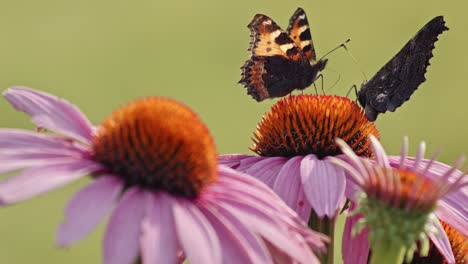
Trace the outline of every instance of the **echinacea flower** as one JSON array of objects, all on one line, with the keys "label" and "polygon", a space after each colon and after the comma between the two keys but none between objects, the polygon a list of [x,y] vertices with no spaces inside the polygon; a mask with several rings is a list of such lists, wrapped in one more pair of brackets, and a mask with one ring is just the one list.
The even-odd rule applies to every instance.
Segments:
[{"label": "echinacea flower", "polygon": [[[350,179],[349,196],[356,204],[353,216],[347,219],[343,240],[343,253],[345,263],[367,263],[367,255],[370,242],[374,250],[382,241],[386,241],[386,248],[377,249],[378,253],[372,251],[372,255],[382,253],[391,254],[393,244],[400,244],[407,254],[412,255],[414,249],[418,248],[418,254],[427,255],[431,247],[435,247],[447,263],[463,263],[455,260],[451,246],[455,245],[456,255],[466,258],[466,248],[463,256],[463,245],[449,241],[441,221],[451,228],[464,222],[464,227],[453,231],[458,233],[458,239],[465,237],[468,219],[466,212],[466,204],[468,204],[468,178],[458,170],[465,158],[458,159],[453,166],[443,166],[435,161],[435,156],[428,160],[424,160],[425,144],[421,143],[416,158],[412,159],[407,158],[408,143],[405,138],[401,157],[398,162],[391,163],[383,148],[375,138],[371,136],[372,145],[375,159],[371,160],[358,157],[354,152],[344,141],[336,139],[347,159],[330,158],[333,162],[347,171]],[[367,226],[364,231],[354,236],[352,231],[356,226],[360,227]],[[461,200],[453,203],[454,196]],[[429,247],[428,237],[432,243]],[[361,192],[361,196],[355,196]],[[407,160],[413,161],[408,164]]]},{"label": "echinacea flower", "polygon": [[372,157],[368,135],[379,135],[373,123],[368,121],[362,109],[354,102],[345,97],[314,95],[297,95],[283,98],[274,105],[269,112],[265,113],[254,134],[254,144],[251,149],[260,156],[236,154],[223,155],[219,157],[220,163],[260,179],[273,189],[281,198],[305,220],[309,219],[312,210],[322,220],[325,216],[332,220],[343,206],[345,199],[346,177],[342,169],[329,161],[329,157],[341,155],[341,151],[335,143],[335,138],[342,138],[353,147],[355,152],[364,157]]},{"label": "echinacea flower", "polygon": [[58,229],[57,242],[63,246],[68,246],[81,239],[93,230],[106,214],[111,213],[103,240],[103,263],[134,263],[138,258],[144,263],[173,263],[182,261],[185,257],[192,263],[262,263],[283,262],[318,263],[317,257],[312,253],[322,251],[327,238],[308,229],[303,221],[271,191],[259,181],[216,163],[216,149],[207,128],[189,108],[173,100],[157,97],[150,97],[132,102],[116,111],[95,129],[78,108],[65,101],[45,93],[26,88],[17,87],[6,90],[3,95],[15,108],[28,114],[37,127],[56,133],[39,134],[35,132],[16,129],[0,129],[0,171],[4,173],[21,170],[17,175],[0,182],[0,204],[4,206],[19,202],[47,192],[91,174],[93,181],[73,196],[65,210],[65,219]]}]

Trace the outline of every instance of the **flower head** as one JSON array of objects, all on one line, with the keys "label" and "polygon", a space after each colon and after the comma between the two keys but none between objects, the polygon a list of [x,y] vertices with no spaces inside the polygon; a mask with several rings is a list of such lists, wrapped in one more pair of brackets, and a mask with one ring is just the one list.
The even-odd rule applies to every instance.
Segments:
[{"label": "flower head", "polygon": [[[429,250],[429,238],[449,262],[453,261],[453,255],[451,251],[447,250],[448,240],[437,217],[437,212],[440,207],[440,201],[447,200],[449,194],[456,193],[461,194],[465,193],[464,202],[468,202],[468,197],[465,192],[468,185],[467,177],[457,170],[463,162],[463,158],[458,160],[453,167],[449,167],[445,172],[436,177],[434,175],[434,158],[424,161],[425,166],[419,167],[419,163],[423,160],[425,146],[423,142],[418,152],[418,162],[412,166],[406,166],[403,161],[399,166],[391,166],[388,157],[380,144],[375,138],[371,137],[373,147],[375,155],[375,161],[358,157],[344,141],[338,139],[337,142],[346,156],[347,160],[332,158],[332,161],[347,171],[351,181],[357,186],[356,190],[362,190],[361,195],[350,195],[358,205],[350,221],[357,222],[358,230],[367,227],[364,233],[368,234],[369,242],[374,245],[383,238],[387,241],[403,245],[410,255],[419,245],[419,252],[425,256]],[[466,222],[468,216],[465,214],[453,215],[441,219],[445,221],[454,222]],[[364,243],[348,240],[350,225],[346,229],[344,248],[347,244]],[[403,153],[406,153],[407,141],[405,141]],[[406,154],[403,154],[401,160],[405,160]],[[355,258],[344,256],[350,260]]]},{"label": "flower head", "polygon": [[220,155],[220,162],[236,169],[254,176],[266,183],[292,208],[305,220],[309,218],[312,208],[319,218],[325,217],[332,218],[337,214],[342,207],[345,200],[346,177],[342,169],[329,162],[329,157],[342,155],[334,139],[338,137],[343,138],[351,146],[355,152],[364,157],[372,157],[370,146],[369,134],[378,137],[378,132],[373,123],[368,121],[361,108],[355,103],[345,97],[313,95],[298,95],[283,98],[273,106],[269,112],[265,113],[254,134],[254,144],[251,149],[261,157],[246,155]]},{"label": "flower head", "polygon": [[112,212],[103,240],[103,263],[132,263],[139,258],[145,263],[170,263],[179,262],[187,257],[191,263],[209,263],[240,262],[267,263],[276,262],[280,259],[290,262],[318,262],[312,251],[319,252],[324,249],[325,237],[307,229],[302,221],[272,192],[263,184],[238,172],[216,164],[216,149],[207,128],[189,108],[171,99],[152,97],[135,101],[116,111],[97,128],[92,127],[89,121],[76,107],[65,101],[45,93],[19,87],[6,90],[3,95],[15,108],[32,116],[32,120],[38,127],[49,130],[58,134],[40,134],[35,132],[15,129],[0,129],[0,169],[2,173],[20,170],[19,174],[0,183],[0,204],[4,206],[28,199],[91,174],[94,181],[74,195],[65,211],[65,219],[58,229],[57,240],[60,245],[67,246],[79,240],[92,231],[107,213]]}]

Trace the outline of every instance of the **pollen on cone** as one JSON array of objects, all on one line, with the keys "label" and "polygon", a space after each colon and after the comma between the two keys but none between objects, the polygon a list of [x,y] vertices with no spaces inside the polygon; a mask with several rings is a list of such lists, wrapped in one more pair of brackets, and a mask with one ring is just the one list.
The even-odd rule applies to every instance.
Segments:
[{"label": "pollen on cone", "polygon": [[106,165],[107,170],[123,179],[127,186],[138,186],[144,189],[163,190],[175,195],[194,198],[198,195],[202,187],[216,179],[216,149],[212,138],[207,128],[193,111],[187,107],[173,100],[159,97],[151,97],[135,101],[116,111],[102,123],[93,139],[94,160]]},{"label": "pollen on cone", "polygon": [[261,156],[275,156],[290,157],[314,154],[320,158],[342,154],[335,142],[335,138],[341,138],[360,156],[368,157],[372,156],[369,137],[371,134],[378,138],[379,134],[373,123],[368,121],[363,111],[357,104],[345,97],[323,95],[297,95],[284,98],[274,105],[269,112],[265,113],[254,134],[254,145],[251,149]]}]

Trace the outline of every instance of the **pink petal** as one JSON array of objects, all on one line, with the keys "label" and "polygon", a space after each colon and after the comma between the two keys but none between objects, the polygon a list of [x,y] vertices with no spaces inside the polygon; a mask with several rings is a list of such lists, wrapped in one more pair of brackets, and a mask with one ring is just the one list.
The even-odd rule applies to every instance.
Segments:
[{"label": "pink petal", "polygon": [[346,197],[352,201],[357,202],[357,194],[360,192],[362,192],[362,188],[361,190],[358,185],[357,185],[348,178],[348,182],[347,180],[346,185],[345,193]]},{"label": "pink petal", "polygon": [[317,259],[306,245],[305,241],[299,237],[298,233],[293,230],[288,230],[284,222],[276,221],[274,215],[270,215],[266,212],[262,212],[247,205],[237,204],[233,201],[231,201],[230,206],[224,206],[220,209],[227,218],[238,218],[244,226],[249,226],[251,230],[255,232],[277,250],[288,255],[292,258],[301,263],[319,263]]},{"label": "pink petal", "polygon": [[[308,229],[305,225],[289,207],[282,202],[280,198],[263,184],[253,178],[242,176],[242,173],[219,166],[219,172],[220,176],[217,182],[210,185],[205,191],[203,203],[212,201],[219,207],[234,207],[241,211],[247,211],[252,215],[259,218],[266,224],[270,223],[280,232],[286,233],[286,236],[290,236],[291,243],[297,246],[305,240],[313,250],[320,251],[324,249],[324,243],[327,239]],[[245,225],[251,226],[249,222],[244,222]],[[257,229],[249,227],[254,231]],[[237,214],[232,214],[234,218]]]},{"label": "pink petal", "polygon": [[139,244],[142,222],[144,215],[147,195],[142,191],[135,187],[133,187],[125,192],[122,198],[113,212],[111,216],[105,233],[103,243],[104,243],[103,264],[124,264],[133,263],[139,255]]},{"label": "pink petal", "polygon": [[344,264],[368,264],[369,246],[367,238],[368,236],[368,229],[366,228],[359,233],[352,237],[352,230],[354,226],[362,217],[361,215],[354,215],[347,218],[345,224],[342,241],[342,251]]},{"label": "pink petal", "polygon": [[178,199],[172,204],[176,228],[177,232],[177,236],[186,255],[190,263],[198,264],[199,263],[221,263],[221,248],[217,234],[204,215],[190,202],[184,199]]},{"label": "pink petal", "polygon": [[202,207],[200,208],[215,230],[218,235],[222,249],[222,263],[230,263],[234,264],[239,263],[270,263],[271,259],[265,248],[259,240],[236,219],[228,219],[217,210],[217,206],[214,202],[212,205],[204,203]]},{"label": "pink petal", "polygon": [[147,202],[146,215],[142,225],[141,248],[141,256],[144,263],[153,263],[170,264],[178,262],[179,249],[172,210],[172,206],[173,202],[171,197],[161,191],[159,194],[150,194]]},{"label": "pink petal", "polygon": [[90,142],[92,137],[92,125],[86,117],[77,107],[67,101],[43,92],[36,91],[32,89],[24,87],[12,87],[3,92],[4,97],[18,110],[26,113],[32,116],[32,121],[39,127],[45,128],[83,141],[84,142]]},{"label": "pink petal", "polygon": [[218,164],[226,166],[233,168],[237,168],[242,160],[246,158],[251,157],[251,155],[239,154],[224,154],[218,156]]},{"label": "pink petal", "polygon": [[311,210],[311,206],[306,199],[300,177],[300,166],[302,157],[293,157],[286,162],[279,172],[273,187],[273,189],[283,200],[286,204],[296,212],[305,221],[307,221],[310,215]]},{"label": "pink petal", "polygon": [[266,158],[257,162],[250,167],[245,170],[245,173],[254,177],[265,183],[268,187],[273,188],[274,183],[276,180],[279,172],[285,163],[286,163],[287,159],[282,157],[272,157],[270,158]]},{"label": "pink petal", "polygon": [[378,164],[383,167],[389,167],[389,164],[388,157],[383,147],[377,138],[372,135],[370,135],[370,138],[374,152],[377,163]]},{"label": "pink petal", "polygon": [[31,168],[23,171],[18,175],[0,182],[0,205],[16,203],[44,193],[67,184],[93,172],[101,168],[100,165],[88,160],[70,160],[61,164],[57,164]]},{"label": "pink petal", "polygon": [[45,167],[57,165],[65,163],[76,162],[80,161],[80,159],[65,157],[63,155],[51,154],[45,154],[33,153],[35,154],[22,153],[24,154],[8,155],[8,157],[3,157],[0,153],[0,173],[4,173],[13,172],[13,171],[32,167]]},{"label": "pink petal", "polygon": [[223,166],[218,167],[219,176],[218,180],[206,188],[203,197],[210,197],[210,199],[216,199],[221,196],[222,197],[226,196],[238,201],[245,202],[253,207],[258,206],[256,207],[261,208],[264,210],[269,209],[281,212],[281,215],[288,216],[295,215],[295,213],[284,203],[281,200],[274,192],[263,183],[256,179],[245,174]]},{"label": "pink petal", "polygon": [[57,234],[57,243],[63,246],[68,246],[77,241],[80,240],[94,229],[114,205],[122,189],[123,184],[119,179],[114,176],[101,176],[92,183],[82,189],[77,193],[73,197],[69,202],[65,210],[65,219],[59,227]]},{"label": "pink petal", "polygon": [[266,158],[262,157],[254,156],[250,156],[246,158],[241,160],[240,159],[240,163],[236,169],[237,170],[243,172],[244,172],[252,166]]},{"label": "pink petal", "polygon": [[448,239],[444,230],[439,221],[437,221],[434,223],[437,230],[437,235],[432,232],[429,233],[429,237],[439,251],[444,257],[448,264],[449,263],[455,263],[455,259],[452,250],[450,243]]},{"label": "pink petal", "polygon": [[313,155],[308,155],[302,160],[300,174],[305,194],[313,209],[320,218],[327,216],[332,219],[342,207],[346,185],[346,177],[343,169],[339,168],[327,160],[319,160]]},{"label": "pink petal", "polygon": [[442,220],[461,233],[465,236],[468,236],[468,225],[467,214],[464,214],[458,210],[455,209],[451,206],[443,201],[440,201],[437,209],[435,212],[438,218]]}]

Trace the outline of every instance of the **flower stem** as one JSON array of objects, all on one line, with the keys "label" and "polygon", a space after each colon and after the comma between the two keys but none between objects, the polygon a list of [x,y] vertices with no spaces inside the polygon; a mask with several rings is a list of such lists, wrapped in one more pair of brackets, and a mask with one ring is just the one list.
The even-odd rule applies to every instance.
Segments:
[{"label": "flower stem", "polygon": [[405,256],[405,247],[401,245],[391,242],[386,239],[383,240],[379,240],[374,243],[372,243],[371,248],[372,253],[371,255],[370,264],[402,264]]},{"label": "flower stem", "polygon": [[327,252],[326,254],[322,254],[320,258],[320,263],[325,264],[334,264],[334,240],[335,226],[336,218],[329,218],[325,216],[322,220],[312,211],[309,219],[308,226],[312,229],[328,236],[330,239]]}]

